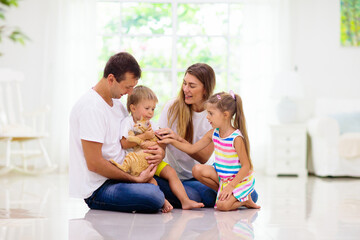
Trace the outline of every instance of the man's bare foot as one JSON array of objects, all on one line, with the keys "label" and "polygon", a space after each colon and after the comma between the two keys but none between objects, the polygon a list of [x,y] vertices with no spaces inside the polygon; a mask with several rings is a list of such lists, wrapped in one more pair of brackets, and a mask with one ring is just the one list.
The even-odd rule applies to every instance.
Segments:
[{"label": "man's bare foot", "polygon": [[185,210],[189,210],[195,208],[200,208],[204,207],[204,204],[202,203],[200,203],[189,199],[183,202],[182,203],[182,209]]},{"label": "man's bare foot", "polygon": [[162,213],[166,213],[170,212],[173,208],[173,207],[168,200],[165,199],[165,201],[162,209]]}]

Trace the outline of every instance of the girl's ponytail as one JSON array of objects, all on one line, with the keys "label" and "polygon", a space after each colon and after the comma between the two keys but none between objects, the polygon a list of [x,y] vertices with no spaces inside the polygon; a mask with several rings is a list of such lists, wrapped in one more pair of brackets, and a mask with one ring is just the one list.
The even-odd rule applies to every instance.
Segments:
[{"label": "girl's ponytail", "polygon": [[234,122],[233,121],[234,128],[239,129],[243,136],[246,152],[249,159],[250,165],[250,169],[254,168],[253,167],[250,155],[250,144],[246,125],[246,121],[244,113],[242,104],[242,100],[240,96],[238,94],[234,94],[236,106],[235,105]]}]

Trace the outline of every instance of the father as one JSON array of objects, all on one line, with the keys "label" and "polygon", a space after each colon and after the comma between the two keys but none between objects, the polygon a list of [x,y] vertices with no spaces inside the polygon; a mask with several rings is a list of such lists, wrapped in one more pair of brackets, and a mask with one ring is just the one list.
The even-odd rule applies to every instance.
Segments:
[{"label": "father", "polygon": [[128,115],[126,109],[119,100],[124,95],[131,93],[141,75],[141,69],[133,56],[124,52],[120,52],[109,59],[105,67],[103,77],[95,86],[82,96],[74,106],[70,115],[70,161],[69,166],[70,186],[70,196],[84,199],[88,206],[93,209],[109,210],[127,212],[158,212],[164,203],[164,195],[158,186],[147,183],[154,175],[158,163],[164,158],[165,152],[161,147],[157,146],[148,149],[147,152],[154,154],[148,158],[150,166],[137,177],[132,176],[120,170],[107,160],[112,159],[121,164],[126,154],[120,144],[121,119]]}]

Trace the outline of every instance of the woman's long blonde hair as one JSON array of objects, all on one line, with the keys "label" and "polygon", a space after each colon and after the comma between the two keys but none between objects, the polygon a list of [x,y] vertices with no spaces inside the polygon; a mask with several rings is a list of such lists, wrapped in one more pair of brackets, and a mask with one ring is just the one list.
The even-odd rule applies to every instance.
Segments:
[{"label": "woman's long blonde hair", "polygon": [[242,99],[238,94],[221,92],[213,95],[208,99],[206,103],[212,104],[218,109],[222,112],[228,111],[230,113],[232,126],[236,129],[239,129],[243,137],[246,151],[250,164],[250,169],[254,169],[252,163],[250,156],[250,144],[247,130],[246,125],[246,121],[243,109]]},{"label": "woman's long blonde hair", "polygon": [[[171,128],[177,119],[177,127],[176,125],[177,134],[186,140],[191,143],[193,142],[194,128],[193,130],[192,112],[191,105],[185,104],[185,96],[182,88],[181,88],[178,96],[174,103],[170,107],[168,111],[168,124]],[[190,66],[186,71],[184,77],[187,73],[194,76],[204,85],[205,93],[203,98],[205,102],[213,92],[216,83],[215,74],[214,70],[208,65],[204,63],[197,63]]]}]

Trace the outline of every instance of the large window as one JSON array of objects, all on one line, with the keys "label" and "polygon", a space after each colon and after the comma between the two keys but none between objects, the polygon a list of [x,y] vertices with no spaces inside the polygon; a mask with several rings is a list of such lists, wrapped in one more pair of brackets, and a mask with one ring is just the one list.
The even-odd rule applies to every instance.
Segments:
[{"label": "large window", "polygon": [[[105,63],[112,54],[121,51],[127,51],[134,55],[139,62],[143,72],[142,79],[138,82],[153,89],[159,98],[155,119],[165,102],[178,94],[186,68],[190,65],[197,62],[205,62],[214,68],[217,78],[216,91],[227,91],[231,89],[242,97],[254,158],[264,159],[267,122],[271,113],[268,96],[273,74],[279,70],[280,65],[289,64],[281,60],[282,56],[286,56],[286,38],[281,37],[279,27],[281,13],[280,0],[229,0],[225,1],[211,0],[175,0],[169,1],[153,0],[143,1],[97,0],[98,62],[98,71],[100,75]],[[278,43],[283,41],[284,45]]]},{"label": "large window", "polygon": [[167,1],[155,3],[140,1],[109,1],[103,0],[97,2],[98,62],[98,72],[101,73],[106,62],[111,55],[120,51],[127,51],[134,55],[142,67],[143,73],[140,83],[151,87],[159,97],[159,103],[162,104],[172,97],[176,96],[186,68],[195,62],[204,62],[213,67],[217,76],[216,90],[226,90],[230,88],[238,88],[241,81],[239,72],[241,67],[237,58],[244,43],[242,34],[243,8],[241,3],[184,3],[184,1]]}]

